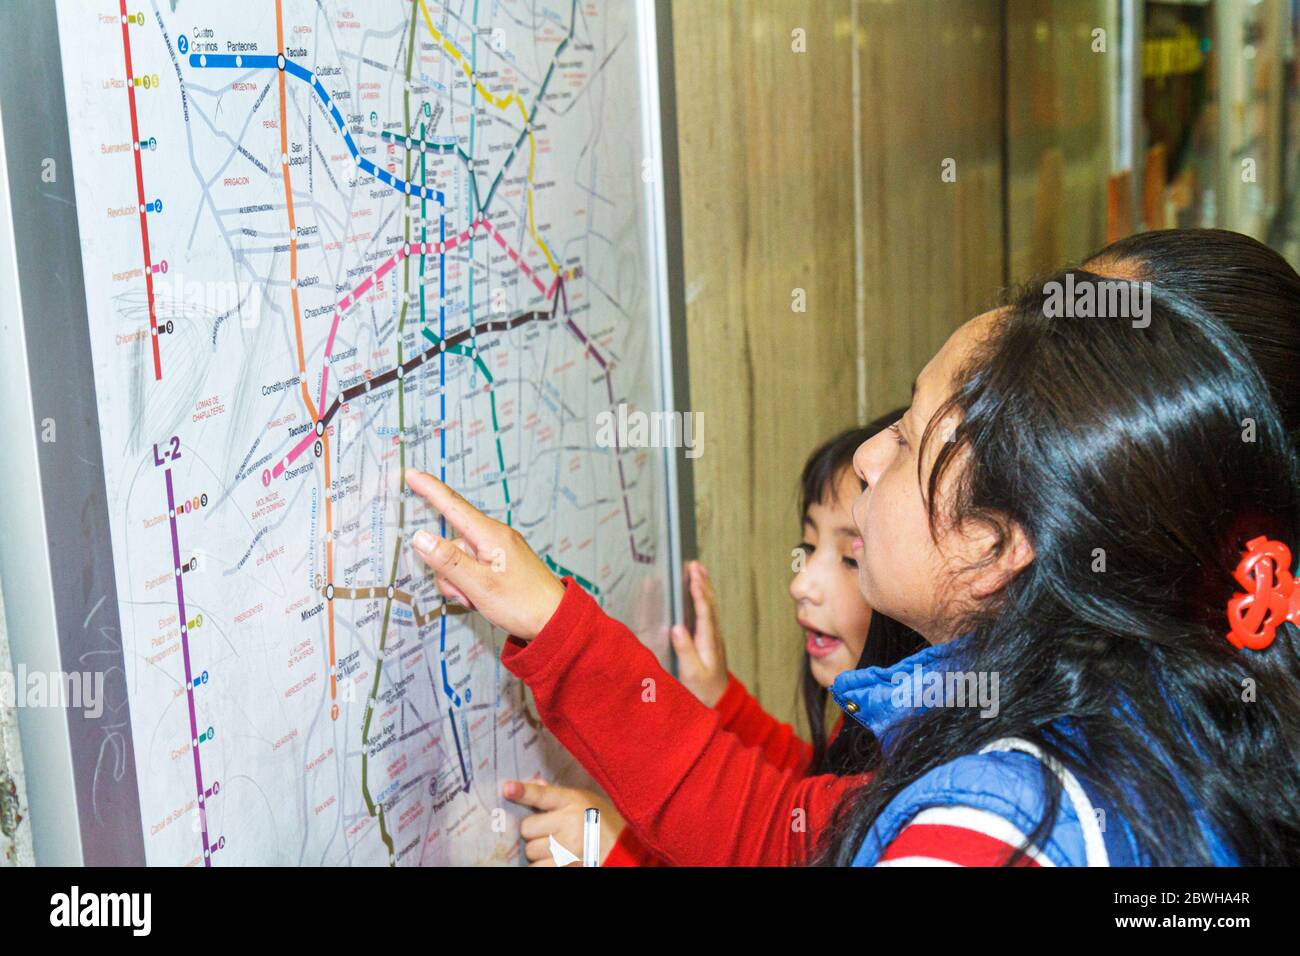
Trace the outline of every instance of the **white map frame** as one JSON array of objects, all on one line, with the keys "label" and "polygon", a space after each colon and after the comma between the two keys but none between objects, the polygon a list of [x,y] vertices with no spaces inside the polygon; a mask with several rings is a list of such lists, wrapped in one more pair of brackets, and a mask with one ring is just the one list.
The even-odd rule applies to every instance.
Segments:
[{"label": "white map frame", "polygon": [[[0,39],[0,336],[0,448],[0,569],[14,665],[41,672],[73,671],[90,661],[106,675],[107,710],[99,721],[74,709],[20,707],[19,718],[36,861],[43,865],[142,865],[146,858],[131,726],[126,698],[96,399],[81,383],[93,381],[78,224],[55,5],[41,0],[21,0],[8,14]],[[648,141],[655,144],[656,172],[644,193],[654,233],[652,293],[659,322],[661,393],[669,408],[690,409],[687,383],[670,3],[637,0]],[[664,454],[671,523],[669,569],[695,552],[690,462]],[[673,617],[683,614],[680,574],[671,572]],[[56,422],[57,441],[42,441],[42,424]],[[52,183],[41,176],[51,161],[58,174]]]}]

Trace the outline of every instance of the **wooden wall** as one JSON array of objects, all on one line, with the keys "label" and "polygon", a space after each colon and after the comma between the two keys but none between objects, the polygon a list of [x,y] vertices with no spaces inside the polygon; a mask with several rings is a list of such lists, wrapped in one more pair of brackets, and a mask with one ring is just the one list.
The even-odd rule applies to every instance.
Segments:
[{"label": "wooden wall", "polygon": [[[1007,0],[1007,104],[1010,279],[1019,283],[1077,262],[1107,244],[1107,198],[1114,146],[1113,125],[1120,46],[1116,0]],[[1105,30],[1103,51],[1095,41],[1095,29]]]},{"label": "wooden wall", "polygon": [[[958,323],[985,308],[1002,283],[1000,3],[988,0],[675,0],[673,11],[692,410],[705,413],[705,445],[694,472],[700,554],[716,580],[730,666],[772,712],[786,719],[795,716],[796,674],[803,650],[787,592],[792,549],[799,540],[796,481],[807,454],[828,435],[905,401],[914,375]],[[956,182],[942,181],[941,162],[956,160]],[[796,290],[803,290],[807,311],[794,310]],[[804,52],[794,50],[795,30],[803,30]],[[855,56],[861,95],[855,98]]]}]

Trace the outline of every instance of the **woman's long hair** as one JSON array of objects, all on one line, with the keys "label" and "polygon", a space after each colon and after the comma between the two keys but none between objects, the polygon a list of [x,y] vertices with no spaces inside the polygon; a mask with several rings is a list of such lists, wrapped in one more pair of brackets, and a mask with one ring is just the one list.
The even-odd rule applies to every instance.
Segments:
[{"label": "woman's long hair", "polygon": [[[1213,862],[1203,826],[1211,826],[1243,865],[1300,863],[1300,635],[1289,623],[1264,652],[1238,651],[1226,640],[1225,606],[1237,587],[1232,575],[1247,541],[1262,534],[1300,550],[1300,486],[1293,440],[1267,379],[1240,335],[1159,269],[1144,316],[1049,317],[1053,290],[1068,286],[1065,273],[1025,290],[1010,304],[956,381],[954,394],[927,426],[918,460],[947,411],[960,420],[937,453],[930,476],[919,474],[933,530],[972,524],[991,528],[1004,548],[1013,522],[1034,548],[1034,559],[963,623],[963,670],[1000,676],[997,716],[985,719],[975,707],[941,707],[910,714],[872,779],[842,804],[822,850],[824,862],[851,863],[873,821],[904,788],[932,769],[1007,735],[1030,739],[1086,781],[1127,821],[1147,863],[1177,865]],[[1045,813],[1027,836],[1026,847],[1050,833],[1061,799],[1060,781],[1044,767]],[[1113,307],[1111,280],[1076,269],[1072,286]],[[942,514],[935,492],[949,478],[953,496]]]},{"label": "woman's long hair", "polygon": [[1170,289],[1221,320],[1237,334],[1262,372],[1294,446],[1300,447],[1300,276],[1277,251],[1247,235],[1220,229],[1167,229],[1138,234],[1114,242],[1089,258],[1083,267],[1100,274],[1120,273]]},{"label": "woman's long hair", "polygon": [[[814,751],[808,773],[847,773],[873,759],[876,748],[874,738],[866,728],[851,720],[846,720],[828,760],[828,731],[826,719],[829,695],[813,675],[810,660],[805,652],[802,662],[799,689]],[[899,419],[905,410],[896,408],[862,427],[849,429],[833,437],[814,451],[806,462],[800,479],[800,515],[806,519],[812,505],[825,503],[835,495],[837,482],[845,471],[851,469],[854,454],[859,446]],[[881,614],[873,613],[859,667],[893,664],[922,647],[925,641],[909,628]]]}]

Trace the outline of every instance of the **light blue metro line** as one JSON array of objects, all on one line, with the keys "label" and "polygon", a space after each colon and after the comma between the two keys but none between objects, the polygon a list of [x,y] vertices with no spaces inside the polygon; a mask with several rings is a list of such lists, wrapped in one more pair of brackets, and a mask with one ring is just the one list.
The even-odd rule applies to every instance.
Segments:
[{"label": "light blue metro line", "polygon": [[333,119],[349,150],[361,170],[401,193],[435,200],[445,205],[444,193],[426,186],[419,186],[391,174],[360,154],[359,149],[334,102],[315,75],[296,61],[280,55],[260,54],[190,54],[189,66],[200,69],[281,69],[311,85]]}]

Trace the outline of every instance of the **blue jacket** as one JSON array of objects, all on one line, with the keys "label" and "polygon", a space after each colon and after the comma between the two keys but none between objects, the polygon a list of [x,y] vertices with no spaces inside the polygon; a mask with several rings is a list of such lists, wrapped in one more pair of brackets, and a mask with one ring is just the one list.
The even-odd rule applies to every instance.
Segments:
[{"label": "blue jacket", "polygon": [[[1028,834],[1044,815],[1046,800],[1040,758],[1044,759],[1062,781],[1065,790],[1051,832],[1037,844],[1041,862],[1062,866],[1106,865],[1119,866],[1143,865],[1149,862],[1140,851],[1127,822],[1092,789],[1029,742],[1008,737],[976,753],[961,756],[923,774],[893,799],[873,824],[855,858],[854,865],[870,867],[917,813],[928,808],[958,805],[993,812],[1010,823],[1022,834]],[[899,744],[897,729],[904,717],[933,703],[924,692],[951,671],[961,671],[962,639],[945,644],[929,646],[891,667],[849,671],[838,676],[831,689],[832,697],[855,719],[873,731],[886,753]],[[1235,865],[1234,856],[1208,826],[1204,827],[1211,851],[1218,865]]]}]

